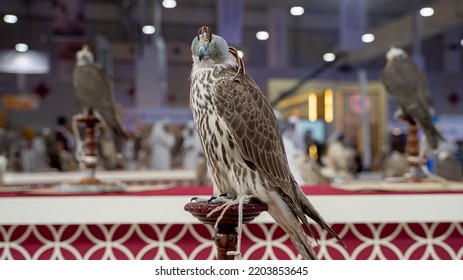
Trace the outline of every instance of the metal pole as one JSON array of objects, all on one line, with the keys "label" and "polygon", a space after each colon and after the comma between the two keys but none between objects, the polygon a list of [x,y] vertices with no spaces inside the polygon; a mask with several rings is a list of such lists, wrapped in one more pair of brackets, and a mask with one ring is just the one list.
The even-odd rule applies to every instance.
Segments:
[{"label": "metal pole", "polygon": [[422,54],[421,37],[422,39],[422,18],[420,14],[418,9],[414,12],[413,17],[413,33],[412,58],[415,63],[420,69],[424,71],[425,67],[425,63],[424,58]]},{"label": "metal pole", "polygon": [[368,97],[368,92],[367,85],[368,83],[366,71],[363,69],[359,69],[358,74],[361,96],[362,115],[361,116],[362,133],[363,149],[362,161],[364,170],[370,170],[371,168],[372,155],[371,148],[371,139],[370,124],[369,120],[370,118],[369,109],[366,105]]},{"label": "metal pole", "polygon": [[16,81],[17,83],[17,89],[19,93],[25,93],[26,91],[26,86],[27,80],[26,75],[28,74],[23,73],[19,73],[18,72]]},{"label": "metal pole", "polygon": [[162,33],[161,32],[162,14],[162,9],[161,0],[155,0],[153,4],[153,25],[154,25],[156,29],[155,36]]}]

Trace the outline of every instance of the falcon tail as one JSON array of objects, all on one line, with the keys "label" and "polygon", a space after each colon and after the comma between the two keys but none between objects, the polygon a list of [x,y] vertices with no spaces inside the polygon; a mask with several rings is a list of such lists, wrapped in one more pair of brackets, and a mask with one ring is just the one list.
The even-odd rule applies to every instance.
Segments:
[{"label": "falcon tail", "polygon": [[431,114],[429,110],[423,106],[416,106],[407,108],[407,114],[413,117],[414,121],[418,123],[422,129],[430,146],[434,149],[438,148],[439,141],[444,141],[444,138],[442,136],[437,130],[433,124]]},{"label": "falcon tail", "polygon": [[277,193],[273,193],[269,196],[271,201],[267,201],[266,203],[268,207],[268,212],[273,218],[278,225],[282,227],[285,232],[290,236],[291,240],[298,251],[304,259],[309,260],[314,260],[318,259],[313,247],[309,244],[309,240],[303,229],[302,225],[296,215],[293,211]]},{"label": "falcon tail", "polygon": [[293,201],[296,203],[299,202],[299,205],[289,205],[278,193],[274,192],[270,193],[268,197],[271,201],[266,201],[268,208],[268,213],[273,217],[277,224],[281,226],[290,237],[296,248],[304,259],[317,259],[317,257],[311,244],[310,246],[308,237],[303,228],[301,221],[305,225],[312,235],[316,242],[316,239],[312,232],[306,217],[306,215],[319,224],[324,229],[330,233],[335,239],[345,247],[346,246],[342,239],[337,235],[316,210],[299,187],[295,186],[297,201]]},{"label": "falcon tail", "polygon": [[432,123],[433,122],[429,123],[425,123],[421,124],[423,131],[429,144],[433,149],[437,149],[438,147],[439,141],[444,141],[444,139],[441,134],[440,134]]},{"label": "falcon tail", "polygon": [[123,139],[126,140],[128,139],[128,137],[126,133],[122,127],[122,125],[118,119],[115,125],[111,127],[114,133],[118,137]]},{"label": "falcon tail", "polygon": [[116,150],[117,153],[122,153],[123,146],[124,144],[124,140],[127,140],[128,138],[127,134],[125,132],[122,127],[120,123],[118,121],[117,125],[111,127],[111,132],[114,143]]},{"label": "falcon tail", "polygon": [[[303,192],[299,187],[296,188],[297,192],[297,197],[298,195],[300,205],[305,215],[309,216],[309,217],[317,223],[324,229],[330,233],[337,241],[345,247],[346,247],[345,243],[342,240],[332,229],[318,212],[307,198]],[[306,226],[307,227],[309,226],[307,225],[303,218],[302,220]]]},{"label": "falcon tail", "polygon": [[113,111],[104,111],[100,112],[96,112],[99,114],[106,124],[106,126],[110,129],[111,133],[117,153],[121,153],[124,141],[128,139],[128,137],[125,131],[122,126],[122,124],[120,120],[115,114]]}]

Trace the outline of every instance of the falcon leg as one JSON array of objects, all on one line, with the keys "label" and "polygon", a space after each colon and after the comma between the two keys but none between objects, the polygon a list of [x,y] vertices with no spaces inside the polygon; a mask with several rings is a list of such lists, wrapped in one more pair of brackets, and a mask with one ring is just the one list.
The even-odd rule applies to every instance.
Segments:
[{"label": "falcon leg", "polygon": [[205,198],[194,197],[190,199],[190,202],[206,202],[210,203],[209,202],[212,198],[209,199]]}]

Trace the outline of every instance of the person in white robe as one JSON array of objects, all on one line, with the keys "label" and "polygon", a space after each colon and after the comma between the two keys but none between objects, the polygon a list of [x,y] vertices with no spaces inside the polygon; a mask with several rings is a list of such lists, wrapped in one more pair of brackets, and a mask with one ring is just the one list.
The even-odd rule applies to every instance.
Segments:
[{"label": "person in white robe", "polygon": [[195,169],[199,161],[202,150],[200,139],[197,133],[193,122],[188,122],[183,131],[183,146],[184,154],[182,167],[185,169]]},{"label": "person in white robe", "polygon": [[167,170],[171,168],[172,156],[172,149],[175,144],[175,137],[171,131],[168,121],[165,119],[155,123],[152,128],[151,133],[149,137],[149,143],[151,146],[151,169],[158,170]]}]

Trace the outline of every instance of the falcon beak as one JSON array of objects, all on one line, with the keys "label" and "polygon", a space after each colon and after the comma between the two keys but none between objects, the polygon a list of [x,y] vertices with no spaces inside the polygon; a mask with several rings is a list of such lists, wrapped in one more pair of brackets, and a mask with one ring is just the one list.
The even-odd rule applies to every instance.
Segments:
[{"label": "falcon beak", "polygon": [[209,51],[207,47],[201,46],[198,49],[198,57],[201,62],[204,58],[209,57]]}]

